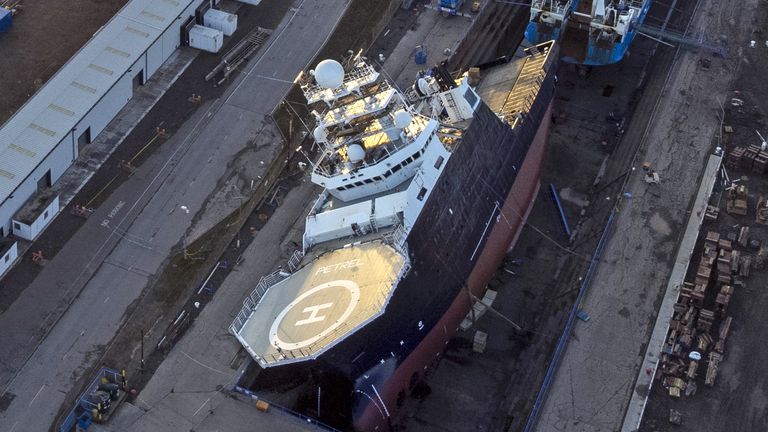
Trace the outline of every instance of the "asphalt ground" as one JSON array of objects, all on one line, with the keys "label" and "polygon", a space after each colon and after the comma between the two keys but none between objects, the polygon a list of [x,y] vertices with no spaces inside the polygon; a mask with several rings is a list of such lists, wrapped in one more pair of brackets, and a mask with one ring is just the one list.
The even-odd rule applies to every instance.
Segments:
[{"label": "asphalt ground", "polygon": [[[682,50],[671,62],[670,74],[661,87],[661,97],[651,110],[651,121],[634,128],[631,122],[626,137],[636,140],[638,151],[634,164],[636,168],[648,161],[663,179],[659,185],[645,185],[642,170],[627,171],[626,182],[620,181],[622,194],[615,222],[594,279],[580,307],[592,316],[588,322],[577,322],[538,422],[537,430],[578,431],[617,430],[621,428],[629,399],[634,392],[642,393],[647,387],[636,381],[647,343],[682,234],[681,229],[694,197],[707,158],[713,148],[719,125],[719,102],[726,94],[737,67],[740,48],[747,36],[747,29],[732,26],[734,22],[743,22],[756,6],[756,1],[743,8],[722,8],[718,2],[700,1],[691,26],[691,35],[705,32],[715,38],[727,41],[732,54],[724,58],[714,58],[704,50]],[[700,68],[701,57],[709,57],[713,64],[706,71]]]},{"label": "asphalt ground", "polygon": [[[688,397],[672,398],[656,378],[654,382],[640,430],[646,432],[679,430],[684,431],[716,430],[755,431],[768,429],[768,369],[762,360],[767,355],[765,341],[768,295],[763,288],[768,282],[768,272],[759,266],[754,266],[749,278],[742,278],[745,288],[734,293],[727,313],[734,318],[730,335],[726,342],[725,357],[714,386],[709,388],[703,384],[707,363],[702,361],[696,381],[698,389],[695,395]],[[740,64],[734,78],[722,100],[725,108],[724,125],[733,127],[733,133],[723,133],[723,145],[727,152],[737,146],[760,145],[760,139],[754,130],[764,133],[768,124],[768,93],[760,71],[768,66],[768,48],[753,30],[761,28],[768,15],[768,9],[764,3],[759,3],[747,21],[746,29],[752,31],[750,39],[757,39],[756,49],[747,48],[750,40],[742,39],[738,52]],[[705,222],[701,229],[699,243],[693,254],[693,264],[698,263],[701,247],[701,238],[709,231],[718,231],[723,237],[733,233],[736,226],[750,226],[750,239],[768,242],[768,231],[765,226],[755,223],[755,205],[759,197],[768,194],[768,180],[765,175],[741,169],[727,169],[730,179],[738,179],[749,187],[748,212],[746,216],[728,214],[725,210],[725,197],[720,198],[722,187],[716,190],[709,202],[713,205],[720,205],[720,217],[714,222]],[[670,408],[682,413],[682,426],[669,423]],[[755,250],[738,246],[736,248],[746,255],[755,256]],[[732,97],[745,101],[743,107],[734,107],[730,103]],[[711,287],[709,294],[714,296],[716,289]],[[708,298],[706,302],[713,302],[714,298]]]},{"label": "asphalt ground", "polygon": [[[56,328],[50,333],[43,327],[32,339],[47,335],[45,340],[35,352],[37,357],[33,357],[32,361],[25,364],[29,369],[30,377],[34,380],[43,380],[39,389],[32,392],[30,404],[35,403],[37,413],[36,422],[44,422],[47,418],[40,404],[45,402],[47,411],[53,407],[49,403],[55,404],[61,394],[67,393],[69,389],[68,385],[74,384],[82,375],[90,364],[99,357],[99,352],[104,348],[104,342],[109,340],[109,332],[114,332],[121,324],[121,320],[130,315],[124,315],[119,308],[128,306],[124,302],[130,302],[131,296],[140,293],[142,284],[152,277],[153,267],[162,263],[154,253],[146,253],[147,242],[163,240],[163,242],[170,241],[174,243],[178,242],[178,237],[174,241],[173,236],[179,235],[178,230],[184,227],[184,224],[169,221],[172,225],[165,228],[142,226],[145,222],[163,224],[163,218],[155,214],[140,222],[141,218],[133,219],[131,224],[121,226],[117,224],[118,231],[114,231],[109,236],[112,242],[123,243],[123,247],[129,244],[142,244],[141,249],[145,249],[145,253],[130,252],[126,250],[120,250],[121,246],[114,246],[109,268],[114,268],[106,273],[113,272],[118,269],[128,272],[121,277],[114,274],[107,277],[112,279],[113,284],[105,284],[103,280],[91,279],[91,286],[111,287],[116,289],[117,285],[138,283],[138,286],[134,285],[132,289],[119,290],[118,295],[108,295],[99,301],[103,306],[96,307],[93,302],[103,295],[99,293],[99,288],[81,292],[68,314],[69,318],[65,316],[60,320],[47,318],[52,314],[62,314],[67,309],[65,301],[63,310],[61,304],[57,305],[56,310],[44,312],[45,319],[38,318],[34,314],[30,314],[28,324],[34,328],[40,325],[44,325],[48,321],[52,324],[58,322]],[[112,187],[118,188],[123,186],[127,188],[113,196],[99,195],[109,202],[103,207],[97,207],[95,214],[103,213],[104,215],[115,212],[110,219],[114,216],[125,218],[120,214],[120,210],[131,212],[140,203],[130,204],[131,195],[135,192],[148,191],[141,186],[137,190],[136,186],[148,181],[152,185],[159,175],[154,177],[150,174],[155,170],[161,171],[171,163],[171,171],[175,173],[169,177],[162,177],[165,184],[163,188],[150,190],[154,195],[148,195],[150,205],[145,202],[138,207],[138,211],[145,205],[144,210],[154,206],[153,201],[158,205],[153,211],[167,211],[170,204],[172,213],[177,203],[169,200],[169,195],[158,199],[157,194],[169,194],[176,199],[189,200],[188,205],[194,214],[201,206],[194,201],[206,199],[208,187],[215,186],[217,178],[229,169],[227,163],[219,163],[219,158],[225,158],[227,162],[231,162],[230,150],[234,150],[238,144],[234,144],[229,148],[219,145],[212,145],[218,141],[211,141],[210,136],[200,135],[200,143],[207,143],[207,146],[198,145],[191,148],[194,150],[186,150],[178,155],[178,159],[174,157],[177,153],[179,144],[187,142],[183,139],[190,131],[191,124],[183,133],[181,124],[185,115],[198,116],[196,121],[210,113],[211,101],[204,98],[200,111],[190,110],[184,103],[194,91],[201,95],[201,77],[210,69],[206,66],[199,69],[192,67],[186,72],[192,74],[198,71],[197,79],[189,82],[189,87],[185,88],[182,86],[177,89],[177,99],[170,99],[171,105],[164,106],[160,105],[156,106],[157,110],[166,115],[164,120],[168,121],[168,111],[174,112],[173,108],[177,108],[176,112],[180,114],[178,118],[179,135],[183,137],[177,140],[173,133],[178,131],[171,129],[165,129],[172,133],[166,144],[158,147],[155,151],[154,158],[148,158],[145,164],[139,164],[138,169],[131,177],[122,181],[114,180],[114,171],[109,174],[109,167],[105,167],[106,178]],[[13,413],[18,412],[20,399],[25,399],[27,390],[38,386],[25,384],[26,369],[17,369],[15,382],[5,389],[9,391],[4,392],[3,416],[2,420],[4,424],[8,423],[9,428],[14,427],[23,422]],[[57,257],[51,254],[49,262],[43,271],[47,270],[49,274],[55,274],[60,282],[44,285],[53,290],[53,295],[60,295],[62,283],[66,285],[68,272],[77,271],[81,267],[69,265],[68,271],[55,271]],[[70,240],[67,246],[73,248],[67,255],[67,259],[87,258],[94,251],[89,245],[99,244],[86,236],[79,239],[85,242],[77,245]],[[145,128],[139,127],[135,130],[137,134],[144,133],[151,135],[157,125],[151,114],[145,118]],[[62,369],[58,374],[54,384],[45,374],[57,372],[48,366],[46,373],[34,372],[30,370],[42,367],[46,364],[57,364],[57,368]],[[265,22],[271,15],[264,9],[271,6],[275,12],[274,7],[266,2],[258,15],[251,15]],[[255,155],[257,162],[247,164],[257,171],[260,170],[258,160],[270,160],[269,154],[262,153]],[[243,133],[237,129],[233,129],[232,133],[237,133],[237,141],[253,138],[250,133]],[[81,361],[80,366],[72,368],[71,376],[64,371],[69,363]],[[59,233],[59,239],[65,238],[73,232],[81,230],[70,230],[64,228]],[[95,327],[84,330],[81,326],[86,323],[90,323],[94,320],[101,320],[101,324],[95,324]],[[57,363],[46,357],[55,356],[57,351],[64,356]],[[227,133],[219,131],[212,132],[225,142]],[[50,387],[59,387],[59,382],[67,382],[53,394],[49,393]],[[244,114],[230,116],[230,121],[237,125],[238,118],[242,118]],[[24,358],[24,352],[14,352],[11,357],[15,359]],[[147,141],[134,137],[137,146],[145,146]],[[94,186],[91,192],[98,191],[104,188],[105,182]],[[163,301],[173,301],[174,293],[162,293],[167,296]],[[155,243],[150,247],[156,252],[165,247]],[[192,179],[191,184],[175,182],[175,178],[185,178],[187,182]],[[88,272],[106,271],[103,266],[97,270],[86,267]],[[264,92],[264,96],[270,97],[272,90],[280,91],[279,87]],[[53,226],[45,233],[52,233],[54,240],[57,240]],[[197,171],[201,178],[189,173],[187,168]],[[18,366],[5,360],[4,365],[11,368]],[[89,220],[84,223],[91,222],[98,227],[100,220]],[[210,67],[218,61],[211,56],[209,65]],[[233,97],[230,102],[237,104],[243,102]],[[81,344],[86,347],[90,344],[94,344],[84,350],[75,344]],[[206,176],[206,172],[211,170],[220,172],[216,174],[212,172],[210,176]],[[275,67],[285,64],[280,62],[271,62]],[[281,4],[283,13],[290,5]],[[230,169],[228,174],[224,174],[223,179],[233,175]],[[185,193],[179,193],[178,187],[185,189]],[[252,98],[248,100],[253,103],[259,99]],[[278,22],[281,15],[278,11],[276,16]],[[262,80],[258,75],[251,78]],[[192,222],[191,215],[186,223]],[[260,106],[255,107],[262,113]],[[269,21],[261,25],[268,26]],[[88,317],[88,320],[77,317]],[[241,28],[245,24],[241,20]],[[136,152],[127,154],[134,156]],[[86,195],[90,199],[94,195]],[[247,122],[246,127],[253,123]],[[97,182],[98,173],[94,178]],[[85,188],[82,193],[88,193]],[[131,218],[137,218],[136,213]],[[105,249],[108,255],[110,249]],[[33,295],[40,295],[36,291]],[[115,317],[122,317],[119,321]],[[167,96],[173,95],[170,91]],[[211,164],[214,160],[218,163]],[[309,8],[314,11],[317,8]],[[245,90],[248,87],[240,87]],[[240,107],[232,107],[236,110]],[[244,123],[240,123],[240,129]],[[168,176],[167,172],[162,176]],[[167,210],[161,210],[163,206]],[[96,309],[99,313],[93,313]],[[20,392],[19,388],[25,389]],[[175,188],[170,186],[176,184]],[[95,253],[99,255],[100,250]],[[188,168],[183,167],[188,164]],[[114,165],[110,168],[114,170]],[[144,197],[143,192],[140,197]],[[281,10],[278,6],[277,11]],[[134,290],[138,287],[139,291]],[[133,185],[129,184],[134,181]],[[35,347],[34,343],[31,348]],[[171,159],[167,159],[170,155]]]}]

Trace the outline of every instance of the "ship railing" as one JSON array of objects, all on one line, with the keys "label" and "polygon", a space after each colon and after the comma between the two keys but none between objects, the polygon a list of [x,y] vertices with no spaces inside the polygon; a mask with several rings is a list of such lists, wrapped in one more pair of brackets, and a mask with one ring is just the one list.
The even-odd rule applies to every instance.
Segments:
[{"label": "ship railing", "polygon": [[534,0],[531,4],[531,9],[536,10],[548,12],[559,15],[565,15],[570,8],[572,3],[570,0],[564,3],[557,0]]},{"label": "ship railing", "polygon": [[[318,354],[323,350],[333,345],[331,342],[343,340],[340,336],[346,333],[352,334],[357,328],[361,328],[367,324],[370,320],[369,318],[351,329],[348,321],[344,322],[322,338],[302,348],[290,350],[280,349],[276,352],[264,355],[262,358],[267,364],[284,362],[296,359],[302,359],[311,357]],[[402,278],[410,269],[410,263],[406,261],[398,274],[387,279],[390,289],[386,291],[379,292],[369,306],[361,312],[372,317],[378,316],[384,309],[389,301],[394,289]]]},{"label": "ship railing", "polygon": [[[381,155],[370,160],[365,160],[354,169],[359,170],[380,165],[382,161],[384,161],[412,144],[424,129],[420,129],[417,134],[404,133],[403,138],[396,141],[391,141],[386,145],[380,146],[383,151]],[[329,149],[319,160],[314,170],[314,175],[329,180],[335,177],[342,176],[348,176],[351,174],[341,169],[342,165],[332,161],[330,157],[335,151]],[[353,143],[359,141],[360,136],[354,136],[356,137],[347,141]],[[336,168],[330,170],[325,166],[335,166]]]},{"label": "ship railing", "polygon": [[387,233],[383,235],[384,241],[406,257],[408,257],[406,240],[407,236],[407,232],[405,228],[402,224],[398,224],[394,229]]},{"label": "ship railing", "polygon": [[324,189],[319,195],[312,207],[309,213],[309,216],[314,216],[320,211],[327,200],[329,195],[328,189]]},{"label": "ship railing", "polygon": [[303,251],[299,250],[295,250],[289,259],[287,263],[288,268],[291,273],[295,272],[298,268],[304,256]]},{"label": "ship railing", "polygon": [[269,275],[261,277],[255,288],[252,291],[243,301],[243,306],[235,318],[230,326],[230,331],[235,335],[240,332],[253,312],[257,307],[261,299],[269,288],[273,285],[285,279],[284,272],[278,270]]},{"label": "ship railing", "polygon": [[372,66],[366,63],[361,62],[345,74],[342,86],[335,89],[329,89],[313,84],[306,84],[302,85],[302,90],[307,100],[310,104],[321,100],[326,96],[330,95],[332,100],[334,100],[350,93],[351,88],[353,92],[363,86],[373,84],[378,78],[378,74]]}]

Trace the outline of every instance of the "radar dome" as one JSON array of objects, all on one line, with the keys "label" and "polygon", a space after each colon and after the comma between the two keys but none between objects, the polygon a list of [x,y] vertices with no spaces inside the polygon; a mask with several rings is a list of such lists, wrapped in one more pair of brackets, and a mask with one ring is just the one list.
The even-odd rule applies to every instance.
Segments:
[{"label": "radar dome", "polygon": [[365,150],[361,145],[357,144],[352,144],[348,146],[347,152],[349,160],[354,163],[362,162],[365,157]]},{"label": "radar dome", "polygon": [[406,128],[412,121],[412,117],[410,113],[404,110],[398,110],[394,115],[394,124],[396,128],[402,129]]},{"label": "radar dome", "polygon": [[327,59],[320,62],[315,69],[314,77],[318,85],[325,88],[337,88],[342,85],[344,77],[344,70],[342,65],[338,61]]},{"label": "radar dome", "polygon": [[313,136],[316,142],[323,143],[327,142],[327,134],[325,130],[322,126],[318,126],[314,128],[313,132]]}]

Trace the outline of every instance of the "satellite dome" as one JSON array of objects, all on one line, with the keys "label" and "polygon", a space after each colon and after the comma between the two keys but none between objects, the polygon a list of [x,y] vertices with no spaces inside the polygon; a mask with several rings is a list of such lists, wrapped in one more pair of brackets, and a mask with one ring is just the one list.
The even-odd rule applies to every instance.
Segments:
[{"label": "satellite dome", "polygon": [[406,128],[412,121],[412,117],[410,113],[404,110],[400,110],[394,113],[394,124],[396,128],[402,129]]},{"label": "satellite dome", "polygon": [[315,69],[314,77],[318,85],[325,88],[337,88],[342,85],[344,77],[344,70],[342,65],[338,61],[327,59],[320,62]]},{"label": "satellite dome", "polygon": [[365,157],[365,150],[361,145],[357,144],[352,144],[348,146],[347,152],[350,162],[357,163],[362,161]]},{"label": "satellite dome", "polygon": [[316,142],[323,143],[327,142],[327,134],[325,130],[322,126],[318,126],[314,128],[313,132],[313,136]]}]

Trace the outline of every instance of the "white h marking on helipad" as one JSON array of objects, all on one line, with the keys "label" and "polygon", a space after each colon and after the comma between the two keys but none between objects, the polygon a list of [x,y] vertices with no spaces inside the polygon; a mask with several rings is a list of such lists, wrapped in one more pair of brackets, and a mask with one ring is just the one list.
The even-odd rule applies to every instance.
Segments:
[{"label": "white h marking on helipad", "polygon": [[323,309],[330,308],[334,303],[326,303],[319,305],[311,306],[304,308],[302,312],[306,313],[310,313],[309,317],[305,319],[296,321],[294,325],[299,326],[313,323],[322,321],[326,319],[326,315],[317,316],[318,312]]}]

